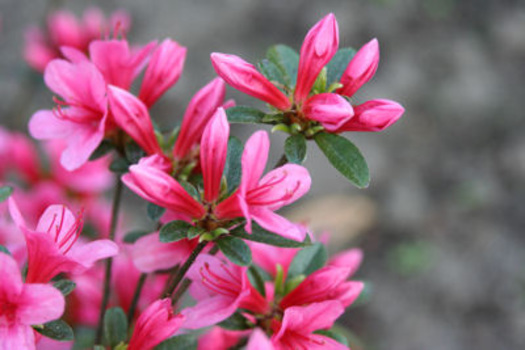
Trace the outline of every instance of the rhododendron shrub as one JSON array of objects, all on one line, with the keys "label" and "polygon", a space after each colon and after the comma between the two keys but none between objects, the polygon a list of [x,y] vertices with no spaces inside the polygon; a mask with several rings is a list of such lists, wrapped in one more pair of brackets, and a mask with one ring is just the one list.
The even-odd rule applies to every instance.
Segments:
[{"label": "rhododendron shrub", "polygon": [[[333,13],[324,17],[309,30],[298,53],[287,45],[272,46],[256,66],[233,54],[211,53],[211,63],[218,74],[195,93],[173,131],[158,130],[150,108],[176,83],[183,71],[187,49],[170,38],[141,45],[132,43],[123,35],[129,26],[129,18],[121,12],[106,20],[99,10],[89,9],[81,21],[69,12],[59,11],[49,17],[47,31],[30,29],[24,55],[29,65],[42,72],[45,83],[54,94],[54,109],[36,111],[27,125],[33,138],[47,141],[38,146],[21,133],[0,129],[0,349],[92,348],[101,349],[349,349],[348,343],[335,322],[361,295],[366,285],[354,277],[364,255],[357,247],[329,257],[325,244],[317,240],[305,223],[292,222],[278,211],[306,196],[313,180],[304,163],[308,141],[313,141],[341,174],[358,187],[367,187],[370,173],[361,152],[341,133],[385,130],[400,118],[404,110],[398,103],[384,99],[356,102],[355,93],[373,77],[379,62],[379,44],[375,38],[358,50],[339,47],[338,24]],[[272,168],[267,167],[271,138],[267,131],[257,130],[244,143],[231,134],[230,123],[269,124],[288,135],[280,161]],[[269,104],[265,111],[226,100],[226,84]],[[120,199],[124,189],[146,204],[146,213],[132,212]],[[139,220],[150,229],[138,230],[134,227]],[[105,198],[108,191],[114,195],[111,203]]]}]

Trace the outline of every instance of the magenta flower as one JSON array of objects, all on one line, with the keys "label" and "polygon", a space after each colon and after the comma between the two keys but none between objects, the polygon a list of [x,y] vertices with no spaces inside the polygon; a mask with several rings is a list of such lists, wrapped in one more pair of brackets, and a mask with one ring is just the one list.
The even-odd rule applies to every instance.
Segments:
[{"label": "magenta flower", "polygon": [[21,274],[15,261],[8,255],[0,252],[0,274],[2,282],[0,285],[0,349],[5,350],[11,349],[24,350],[31,350],[35,349],[35,342],[34,331],[30,325],[40,325],[53,320],[60,318],[64,312],[65,302],[63,295],[56,289],[51,286],[42,284],[25,284],[23,283]]},{"label": "magenta flower", "polygon": [[26,239],[28,254],[28,270],[26,281],[31,283],[46,282],[61,272],[66,272],[76,274],[81,273],[93,266],[96,261],[109,257],[114,256],[118,253],[118,246],[110,240],[99,240],[83,244],[76,243],[82,229],[82,215],[76,216],[63,205],[52,205],[48,207],[39,220],[35,230],[28,228],[14,200],[9,198],[9,208],[12,218],[23,233]]},{"label": "magenta flower", "polygon": [[182,312],[186,317],[183,327],[189,329],[196,329],[209,326],[217,323],[229,317],[239,308],[245,308],[259,313],[263,313],[267,311],[268,305],[266,301],[249,282],[246,272],[247,268],[238,266],[209,255],[200,255],[190,269],[187,275],[193,282],[190,288],[190,294],[198,301],[195,306],[184,309]]},{"label": "magenta flower", "polygon": [[210,349],[219,350],[228,350],[237,345],[242,336],[243,332],[237,331],[233,331],[227,330],[218,326],[214,326],[199,338],[197,350],[206,350]]},{"label": "magenta flower", "polygon": [[134,331],[129,343],[128,350],[150,350],[168,338],[174,335],[180,328],[184,320],[184,316],[180,315],[174,315],[172,308],[170,298],[155,301],[140,315],[135,325]]},{"label": "magenta flower", "polygon": [[340,81],[343,86],[337,90],[338,93],[350,97],[373,77],[376,72],[379,62],[379,45],[378,40],[375,38],[366,44],[357,52],[349,63],[342,76]]},{"label": "magenta flower", "polygon": [[262,330],[258,328],[256,328],[252,333],[249,338],[248,345],[247,343],[246,350],[274,350],[276,349],[272,344],[270,340]]}]

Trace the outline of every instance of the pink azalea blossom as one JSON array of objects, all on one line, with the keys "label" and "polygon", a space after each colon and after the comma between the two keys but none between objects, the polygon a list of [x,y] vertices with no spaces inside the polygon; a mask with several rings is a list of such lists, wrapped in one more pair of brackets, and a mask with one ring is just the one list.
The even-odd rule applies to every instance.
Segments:
[{"label": "pink azalea blossom", "polygon": [[61,272],[69,272],[75,274],[81,273],[90,268],[98,260],[113,256],[118,253],[118,247],[114,242],[107,240],[99,240],[84,244],[76,244],[82,228],[82,215],[76,216],[63,205],[50,205],[40,218],[34,230],[28,228],[14,200],[9,198],[9,209],[13,219],[25,236],[28,250],[28,270],[26,281],[33,283],[38,282],[47,282]]},{"label": "pink azalea blossom", "polygon": [[148,350],[152,349],[163,341],[172,336],[179,330],[184,320],[184,316],[180,315],[174,315],[172,308],[170,298],[155,301],[140,315],[135,325],[133,333],[127,350]]},{"label": "pink azalea blossom", "polygon": [[341,77],[340,81],[343,86],[337,90],[338,93],[350,97],[373,77],[376,72],[379,62],[379,45],[378,40],[375,38],[366,44],[357,52],[349,63]]},{"label": "pink azalea blossom", "polygon": [[270,340],[262,330],[258,328],[256,328],[252,333],[250,337],[247,345],[246,350],[275,350],[275,348],[272,344]]},{"label": "pink azalea blossom", "polygon": [[325,129],[332,132],[335,131],[347,122],[353,119],[354,115],[354,111],[350,103],[341,96],[333,93],[321,93],[323,94],[318,94],[311,97],[305,102],[303,109],[304,116],[308,119],[317,121],[321,123]]},{"label": "pink azalea blossom", "polygon": [[334,132],[355,131],[362,131],[375,132],[384,130],[396,122],[403,114],[405,110],[400,104],[394,101],[383,99],[374,99],[354,107],[355,116],[341,125]]},{"label": "pink azalea blossom", "polygon": [[197,350],[207,350],[211,349],[218,350],[227,350],[235,346],[241,339],[242,335],[247,332],[233,331],[227,330],[217,326],[213,327],[199,338]]},{"label": "pink azalea blossom", "polygon": [[65,302],[63,295],[56,289],[51,286],[42,284],[33,284],[23,283],[21,274],[15,261],[8,255],[0,252],[0,274],[2,282],[0,285],[0,350],[7,350],[15,349],[20,350],[31,350],[35,349],[35,342],[34,331],[30,325],[40,325],[53,320],[60,318],[64,312]]},{"label": "pink azalea blossom", "polygon": [[198,301],[195,306],[184,309],[182,313],[187,317],[183,327],[189,329],[197,329],[215,324],[229,317],[239,308],[246,308],[259,313],[263,313],[267,311],[268,306],[266,301],[249,282],[246,272],[247,268],[235,265],[216,257],[208,255],[200,255],[192,266],[188,272],[187,277],[193,281],[190,287],[190,294]]}]

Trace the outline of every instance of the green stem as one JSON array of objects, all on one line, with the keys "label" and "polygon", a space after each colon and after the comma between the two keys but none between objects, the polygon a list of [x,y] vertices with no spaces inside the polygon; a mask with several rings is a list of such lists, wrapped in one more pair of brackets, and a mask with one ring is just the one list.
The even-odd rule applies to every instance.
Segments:
[{"label": "green stem", "polygon": [[191,266],[195,261],[197,257],[202,251],[206,246],[208,242],[204,241],[199,243],[182,266],[178,269],[177,273],[171,282],[167,286],[163,294],[164,298],[170,297],[179,284],[180,283]]},{"label": "green stem", "polygon": [[[106,259],[104,286],[103,289],[103,297],[100,309],[98,324],[95,341],[95,344],[101,344],[102,339],[104,314],[109,302],[110,294],[110,289],[112,266],[113,258]],[[121,196],[123,185],[119,175],[116,175],[116,181],[112,207],[110,229],[108,238],[112,241],[114,241],[116,229],[118,221],[118,216],[121,200]]]},{"label": "green stem", "polygon": [[147,278],[147,274],[146,273],[142,273],[137,283],[132,302],[128,311],[127,320],[128,318],[128,326],[132,322],[135,312],[141,293],[143,287],[146,279]]}]

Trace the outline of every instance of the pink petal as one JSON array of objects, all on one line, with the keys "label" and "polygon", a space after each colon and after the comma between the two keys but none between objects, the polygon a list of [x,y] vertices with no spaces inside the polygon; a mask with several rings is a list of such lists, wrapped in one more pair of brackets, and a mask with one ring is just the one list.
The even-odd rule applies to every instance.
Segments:
[{"label": "pink petal", "polygon": [[67,256],[78,263],[80,267],[70,272],[77,274],[81,273],[90,268],[98,261],[107,258],[116,256],[119,252],[119,248],[117,244],[112,241],[106,239],[102,239],[83,244],[79,242],[68,252]]},{"label": "pink petal", "polygon": [[81,51],[73,47],[65,46],[61,46],[60,49],[61,54],[68,60],[73,63],[85,62],[89,62],[89,58]]},{"label": "pink petal", "polygon": [[49,110],[39,110],[31,118],[29,124],[29,132],[31,136],[37,139],[42,140],[66,138],[68,136],[74,131],[77,124],[67,120],[57,118],[53,112]]},{"label": "pink petal", "polygon": [[275,348],[274,347],[270,341],[270,340],[262,330],[258,328],[256,328],[252,333],[250,337],[247,345],[246,350],[272,350]]},{"label": "pink petal", "polygon": [[200,157],[200,163],[202,170],[205,200],[210,203],[216,201],[219,195],[222,177],[227,155],[229,132],[229,125],[226,114],[223,108],[218,108],[214,115],[204,130],[201,142]]},{"label": "pink petal", "polygon": [[187,49],[181,46],[176,42],[166,38],[154,51],[143,79],[139,95],[139,97],[147,106],[151,107],[155,102],[161,96],[172,86],[178,81],[183,69]]},{"label": "pink petal", "polygon": [[354,281],[350,281],[341,284],[334,292],[333,299],[337,299],[342,303],[344,307],[350,306],[359,297],[363,290],[365,286],[363,282]]},{"label": "pink petal", "polygon": [[188,194],[182,186],[177,181],[167,174],[160,170],[147,164],[149,158],[158,156],[151,156],[142,160],[136,165],[131,166],[128,173],[122,177],[123,182],[133,191],[145,199],[158,205],[189,216],[192,218],[201,218],[205,213],[203,206]]},{"label": "pink petal", "polygon": [[305,117],[308,119],[318,121],[327,130],[332,132],[336,130],[353,117],[354,113],[351,104],[339,95],[332,93],[321,93],[313,96],[306,101],[302,109]]},{"label": "pink petal", "polygon": [[351,97],[353,94],[373,77],[377,69],[379,61],[379,45],[377,39],[374,38],[360,49],[350,61],[341,78],[341,82],[344,86],[336,91],[337,93]]},{"label": "pink petal", "polygon": [[187,318],[182,326],[184,329],[197,329],[210,326],[218,323],[228,318],[237,310],[239,303],[234,299],[218,295],[217,296],[206,299],[199,302],[195,306],[184,309],[180,312]]},{"label": "pink petal", "polygon": [[244,197],[249,190],[257,186],[258,182],[262,175],[266,166],[270,146],[268,134],[264,131],[257,131],[246,142],[241,161],[242,163],[242,175],[241,182],[239,186],[239,192]]},{"label": "pink petal", "polygon": [[82,36],[82,30],[75,16],[70,11],[56,11],[49,17],[47,22],[49,33],[51,40],[57,47],[64,46],[81,47],[83,43]]},{"label": "pink petal", "polygon": [[111,85],[108,88],[108,94],[109,102],[114,121],[121,128],[146,151],[147,154],[162,154],[162,150],[158,143],[147,107],[143,102],[127,91]]},{"label": "pink petal", "polygon": [[21,273],[18,267],[16,261],[12,257],[7,254],[0,252],[0,268],[1,280],[3,281],[0,285],[0,295],[4,296],[8,300],[12,300],[14,301],[23,288],[23,282],[21,277]]},{"label": "pink petal", "polygon": [[322,19],[310,29],[305,38],[301,47],[296,86],[294,97],[296,103],[302,103],[308,96],[313,85],[322,69],[331,59],[337,51],[339,43],[338,25],[334,14],[330,13]]},{"label": "pink petal", "polygon": [[25,39],[24,51],[23,55],[26,62],[34,69],[42,73],[44,72],[45,68],[50,61],[58,57],[58,54],[50,44],[46,42],[46,39],[40,29],[35,27],[31,27],[26,30],[24,37]]},{"label": "pink petal", "polygon": [[[49,234],[52,239],[56,242],[61,242],[66,243],[66,241],[76,240],[76,236],[66,237],[65,236],[72,227],[76,225],[77,219],[73,213],[63,205],[49,205],[39,219],[36,229],[36,232]],[[69,246],[72,244],[66,244]]]},{"label": "pink petal", "polygon": [[26,223],[14,198],[13,197],[9,197],[8,202],[8,206],[10,215],[14,222],[19,228],[26,227]]},{"label": "pink petal", "polygon": [[349,276],[353,275],[357,270],[361,264],[363,257],[363,253],[361,249],[353,248],[340,253],[334,256],[328,261],[328,265],[330,266],[345,267],[350,268]]},{"label": "pink petal", "polygon": [[197,92],[192,98],[185,112],[180,131],[175,144],[173,151],[175,158],[182,159],[186,156],[193,146],[198,143],[201,139],[204,129],[215,112],[218,107],[222,104],[226,93],[225,82],[220,78],[215,78],[209,83]]},{"label": "pink petal", "polygon": [[251,218],[257,222],[262,227],[267,230],[278,234],[286,238],[298,241],[303,241],[306,235],[306,232],[302,226],[292,223],[285,218],[264,207],[251,207],[250,212]]},{"label": "pink petal", "polygon": [[10,350],[14,349],[25,350],[35,350],[35,337],[34,335],[35,331],[31,327],[17,323],[16,323],[11,326],[4,327],[0,327],[0,350]]},{"label": "pink petal", "polygon": [[296,306],[287,308],[284,312],[281,329],[279,331],[271,340],[276,340],[283,336],[286,331],[293,331],[302,334],[308,334],[321,329],[330,329],[339,316],[343,314],[344,308],[342,304],[338,301],[323,301],[325,302],[315,303],[305,306]]},{"label": "pink petal", "polygon": [[265,77],[251,64],[237,56],[220,53],[211,53],[211,59],[212,63],[218,75],[234,88],[249,95],[264,101],[282,110],[287,110],[291,108],[291,103],[287,96],[285,95]]},{"label": "pink petal", "polygon": [[383,99],[377,99],[368,101],[360,105],[354,107],[355,116],[335,131],[337,133],[345,131],[361,131],[376,132],[384,130],[401,118],[405,110],[401,105],[394,101]]},{"label": "pink petal", "polygon": [[61,317],[64,312],[65,306],[65,301],[64,297],[59,290],[49,285],[39,284],[26,284],[22,293],[19,298],[19,303],[17,313],[17,315],[21,323],[28,325],[32,325],[41,324],[58,319]]}]

